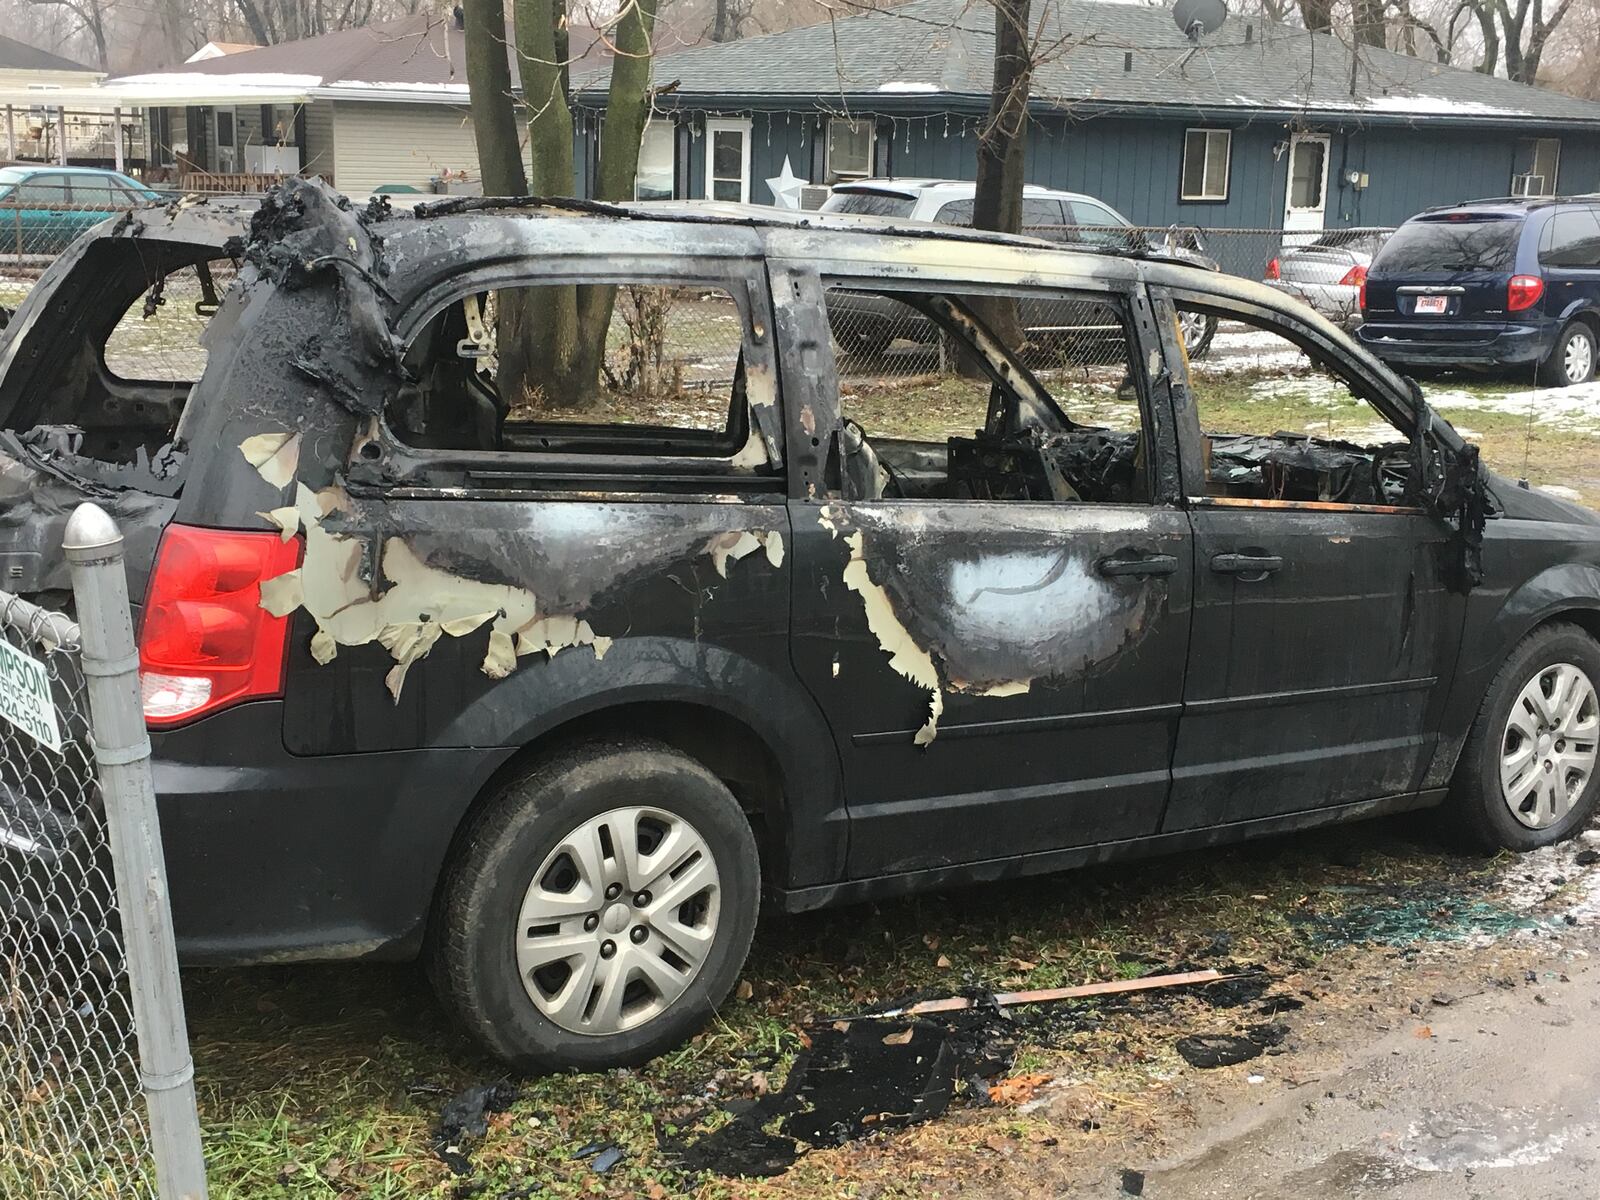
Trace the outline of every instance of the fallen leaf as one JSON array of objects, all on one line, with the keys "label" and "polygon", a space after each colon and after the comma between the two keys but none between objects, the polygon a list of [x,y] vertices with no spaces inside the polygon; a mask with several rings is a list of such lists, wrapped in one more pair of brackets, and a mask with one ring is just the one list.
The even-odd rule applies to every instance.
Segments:
[{"label": "fallen leaf", "polygon": [[922,939],[925,946],[930,950],[937,950],[941,944],[941,940],[938,936],[930,934],[925,934]]},{"label": "fallen leaf", "polygon": [[660,1182],[651,1182],[648,1187],[646,1192],[647,1200],[668,1200],[669,1194],[666,1188]]},{"label": "fallen leaf", "polygon": [[936,961],[936,966],[940,969],[950,969],[953,965],[951,960],[946,956],[941,954]]},{"label": "fallen leaf", "polygon": [[886,1035],[881,1039],[884,1045],[900,1046],[908,1044],[912,1039],[914,1032],[914,1027],[908,1026],[904,1030]]},{"label": "fallen leaf", "polygon": [[1018,971],[1032,971],[1038,967],[1039,963],[1017,958],[1010,959],[1011,966]]},{"label": "fallen leaf", "polygon": [[1032,1099],[1037,1089],[1051,1080],[1052,1076],[1040,1073],[1035,1073],[1006,1078],[988,1088],[989,1100],[994,1103],[1020,1104]]},{"label": "fallen leaf", "polygon": [[1418,1026],[1414,1031],[1414,1036],[1419,1039],[1431,1039],[1434,1035],[1430,1026],[1426,1025]]},{"label": "fallen leaf", "polygon": [[996,1135],[985,1139],[984,1146],[992,1152],[1002,1156],[1009,1156],[1014,1149],[1007,1138]]},{"label": "fallen leaf", "polygon": [[753,998],[753,984],[748,980],[741,980],[736,989],[736,998],[741,1001],[747,1001]]}]

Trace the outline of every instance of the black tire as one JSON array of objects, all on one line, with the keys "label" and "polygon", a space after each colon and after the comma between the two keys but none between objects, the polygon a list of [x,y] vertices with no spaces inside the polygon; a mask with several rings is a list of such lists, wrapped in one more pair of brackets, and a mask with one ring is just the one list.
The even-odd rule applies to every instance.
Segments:
[{"label": "black tire", "polygon": [[[1550,354],[1538,367],[1536,373],[1539,384],[1549,387],[1562,387],[1583,384],[1595,378],[1597,365],[1600,361],[1600,339],[1592,326],[1581,320],[1573,320],[1563,329]],[[1579,338],[1588,344],[1587,370],[1580,371],[1576,377],[1569,373],[1567,362],[1568,350]]]},{"label": "black tire", "polygon": [[1517,821],[1504,797],[1500,777],[1500,760],[1512,707],[1525,685],[1548,667],[1567,662],[1582,669],[1596,686],[1600,688],[1600,646],[1585,630],[1573,624],[1555,623],[1537,629],[1515,646],[1489,687],[1459,758],[1444,813],[1449,834],[1467,847],[1491,853],[1506,850],[1525,852],[1572,837],[1589,823],[1600,800],[1600,771],[1592,773],[1566,816],[1539,830]]},{"label": "black tire", "polygon": [[[668,745],[642,739],[585,742],[548,758],[505,785],[472,819],[442,878],[428,952],[429,973],[442,1001],[490,1052],[518,1070],[595,1070],[638,1065],[684,1042],[701,1028],[733,988],[748,952],[757,919],[760,891],[759,860],[750,825],[728,788],[699,762]],[[513,939],[523,896],[547,857],[585,821],[620,807],[643,804],[687,820],[709,848],[719,873],[721,893],[712,946],[686,990],[659,1013],[635,1027],[610,1034],[571,1033],[537,1008],[520,976]]]}]

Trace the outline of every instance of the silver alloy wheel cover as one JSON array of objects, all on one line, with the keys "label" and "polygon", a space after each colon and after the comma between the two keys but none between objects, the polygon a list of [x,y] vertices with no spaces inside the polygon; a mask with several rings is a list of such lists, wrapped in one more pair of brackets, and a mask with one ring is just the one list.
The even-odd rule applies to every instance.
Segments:
[{"label": "silver alloy wheel cover", "polygon": [[[708,843],[689,821],[664,809],[644,806],[614,809],[587,820],[568,833],[545,858],[526,889],[513,932],[517,965],[524,989],[539,1011],[560,1028],[579,1035],[608,1036],[634,1029],[661,1014],[684,993],[706,962],[715,940],[720,909],[720,873]],[[545,884],[556,870],[576,876],[569,888],[553,890]],[[641,833],[658,837],[647,854],[641,851]],[[546,988],[553,974],[560,981]]]},{"label": "silver alloy wheel cover", "polygon": [[1567,815],[1592,780],[1600,752],[1600,703],[1593,683],[1582,669],[1567,662],[1542,667],[1521,689],[1508,716],[1500,748],[1500,782],[1503,799],[1516,821],[1530,829],[1548,828]]},{"label": "silver alloy wheel cover", "polygon": [[1592,372],[1595,353],[1594,336],[1585,328],[1580,327],[1576,335],[1568,340],[1563,357],[1563,366],[1566,379],[1574,384],[1586,381]]},{"label": "silver alloy wheel cover", "polygon": [[1179,316],[1180,329],[1183,335],[1185,346],[1188,350],[1203,337],[1207,321],[1206,314],[1192,310],[1181,312]]}]

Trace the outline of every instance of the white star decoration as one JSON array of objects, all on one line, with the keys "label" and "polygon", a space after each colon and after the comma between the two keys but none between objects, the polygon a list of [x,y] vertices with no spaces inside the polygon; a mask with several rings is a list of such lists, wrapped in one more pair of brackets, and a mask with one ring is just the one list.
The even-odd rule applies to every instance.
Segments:
[{"label": "white star decoration", "polygon": [[786,156],[779,176],[764,180],[773,195],[775,207],[796,210],[800,209],[802,191],[807,182],[794,174],[788,156]]}]

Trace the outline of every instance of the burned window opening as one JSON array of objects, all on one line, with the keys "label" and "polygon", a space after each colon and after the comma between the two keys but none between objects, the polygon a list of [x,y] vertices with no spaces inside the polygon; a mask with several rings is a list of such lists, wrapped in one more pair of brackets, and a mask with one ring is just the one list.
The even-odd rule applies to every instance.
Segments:
[{"label": "burned window opening", "polygon": [[[733,481],[739,490],[780,491],[785,481],[773,463],[759,417],[776,399],[774,376],[763,352],[749,344],[762,336],[734,290],[722,285],[686,284],[652,279],[581,285],[615,290],[612,317],[591,396],[582,396],[581,369],[551,370],[557,344],[540,341],[567,285],[531,286],[468,294],[439,306],[412,338],[402,363],[406,378],[385,414],[383,428],[395,445],[386,448],[384,470],[389,478],[424,483],[453,477],[464,486],[558,487],[573,482],[593,486],[601,478],[636,491],[643,476],[661,490],[703,489],[706,480]],[[502,296],[517,295],[528,340],[513,347],[500,344],[504,328],[520,328],[501,320]],[[519,399],[503,394],[507,372],[514,372]],[[546,389],[556,389],[563,403],[550,403]]]},{"label": "burned window opening", "polygon": [[[1093,293],[1051,293],[1023,290],[957,296],[871,288],[856,280],[835,279],[828,288],[828,312],[846,417],[838,454],[848,496],[858,499],[1054,501],[1146,505],[1152,497],[1143,430],[1145,426],[1130,317],[1120,297]],[[987,382],[981,414],[975,404],[950,416],[952,391],[977,396]]]}]

